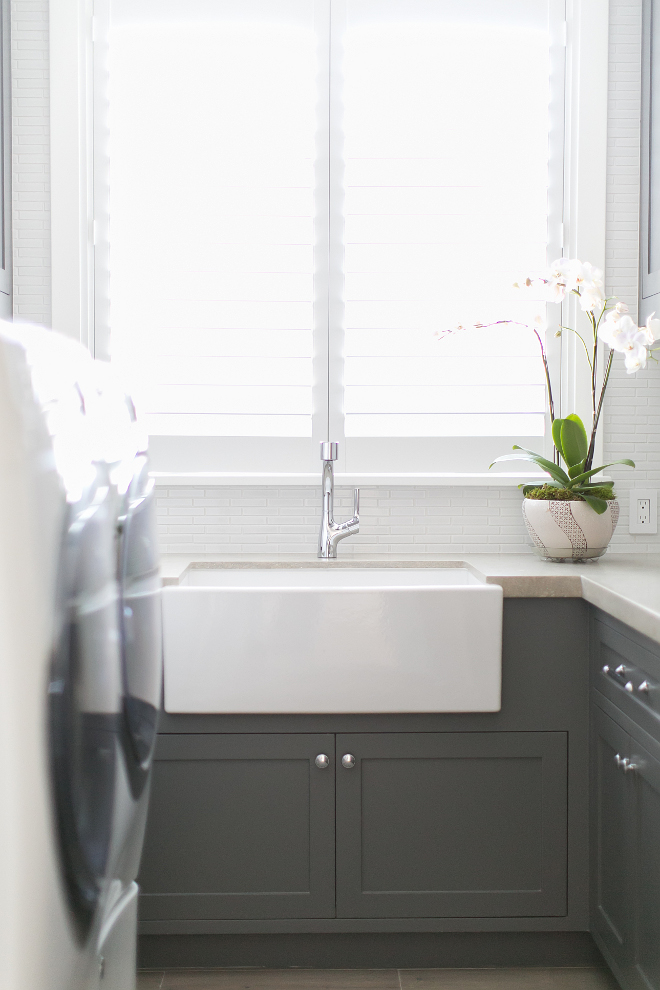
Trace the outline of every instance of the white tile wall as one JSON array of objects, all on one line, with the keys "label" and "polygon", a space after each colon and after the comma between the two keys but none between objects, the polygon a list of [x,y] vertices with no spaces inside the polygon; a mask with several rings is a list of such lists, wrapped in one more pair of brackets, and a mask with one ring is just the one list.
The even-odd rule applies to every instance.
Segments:
[{"label": "white tile wall", "polygon": [[[641,50],[641,0],[610,0],[610,70],[609,93],[606,287],[608,294],[614,294],[627,303],[634,318],[637,310],[640,108]],[[627,375],[620,359],[615,361],[607,395],[604,424],[604,452],[606,461],[630,456],[637,464],[635,472],[627,468],[612,468],[610,473],[615,478],[622,507],[621,521],[612,543],[612,550],[635,552],[660,549],[660,536],[631,535],[627,533],[629,491],[634,487],[657,487],[660,482],[660,367],[651,361],[646,370],[634,375]]]},{"label": "white tile wall", "polygon": [[[527,545],[520,509],[520,495],[516,488],[396,488],[365,488],[361,490],[361,533],[341,543],[341,556],[395,552],[427,554],[473,552],[525,552]],[[158,502],[163,552],[202,553],[296,553],[316,551],[321,504],[319,487],[279,488],[269,487],[192,489],[174,487],[159,489]],[[338,489],[335,499],[335,515],[340,520],[351,517],[353,509],[353,490]]]},{"label": "white tile wall", "polygon": [[[12,51],[14,170],[14,315],[48,323],[50,316],[50,261],[48,173],[48,0],[12,0]],[[520,552],[529,549],[520,514],[520,492],[510,488],[419,488],[364,489],[362,501],[362,533],[342,545],[342,554],[400,551],[421,553]],[[195,489],[172,487],[158,490],[163,551],[168,552],[297,552],[315,549],[320,503],[318,490],[311,488],[225,488]],[[610,0],[610,81],[606,283],[608,294],[616,294],[635,311],[638,255],[640,44],[641,0]],[[604,422],[605,459],[632,456],[639,466],[635,473],[614,469],[623,503],[620,528],[613,541],[612,551],[642,551],[660,548],[660,538],[627,535],[627,495],[632,484],[654,487],[660,485],[660,371],[656,365],[628,378],[618,362],[612,377]],[[342,519],[352,513],[351,493],[347,492],[337,499],[337,516]]]}]

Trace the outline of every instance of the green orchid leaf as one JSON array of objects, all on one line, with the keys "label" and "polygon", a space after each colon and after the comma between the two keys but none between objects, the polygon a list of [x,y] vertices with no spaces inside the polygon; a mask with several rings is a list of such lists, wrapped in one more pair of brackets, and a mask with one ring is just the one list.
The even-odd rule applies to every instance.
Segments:
[{"label": "green orchid leaf", "polygon": [[566,418],[577,424],[584,432],[585,439],[585,443],[587,443],[587,437],[586,430],[584,426],[583,422],[579,416],[574,413],[570,413]]},{"label": "green orchid leaf", "polygon": [[622,459],[617,461],[609,463],[593,469],[578,476],[572,479],[572,487],[586,480],[590,477],[604,470],[608,467],[619,464],[626,465],[635,468],[635,463],[629,459]]},{"label": "green orchid leaf", "polygon": [[580,462],[573,465],[568,468],[569,477],[573,478],[583,472],[586,458],[583,458]]},{"label": "green orchid leaf", "polygon": [[566,460],[561,442],[561,430],[564,419],[555,419],[552,424],[552,436],[555,447],[562,458],[566,461]]},{"label": "green orchid leaf", "polygon": [[544,469],[552,478],[563,486],[569,485],[570,480],[561,467],[530,451],[526,451],[522,448],[516,447],[513,449],[522,450],[523,454],[512,454],[504,455],[496,459],[490,466],[499,462],[520,460],[531,461]]},{"label": "green orchid leaf", "polygon": [[613,488],[614,484],[614,481],[605,481],[601,482],[595,482],[580,484],[579,488],[580,492],[582,489],[599,488]]},{"label": "green orchid leaf", "polygon": [[514,445],[512,450],[520,450],[534,459],[538,465],[542,467],[556,480],[566,484],[569,482],[568,476],[564,470],[560,466],[531,450]]},{"label": "green orchid leaf", "polygon": [[582,497],[598,514],[602,514],[606,511],[608,504],[607,500],[599,498],[595,496],[589,495],[584,492],[581,492]]},{"label": "green orchid leaf", "polygon": [[563,421],[561,429],[561,442],[564,453],[564,458],[569,467],[578,464],[586,459],[588,448],[588,442],[586,432],[583,424],[579,417],[574,414],[572,414]]}]

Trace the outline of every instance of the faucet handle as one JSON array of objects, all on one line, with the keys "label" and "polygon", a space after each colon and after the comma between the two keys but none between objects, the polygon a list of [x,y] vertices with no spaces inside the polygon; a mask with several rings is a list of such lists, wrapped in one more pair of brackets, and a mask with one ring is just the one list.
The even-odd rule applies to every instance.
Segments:
[{"label": "faucet handle", "polygon": [[360,492],[360,489],[355,487],[354,492],[354,518],[359,521]]},{"label": "faucet handle", "polygon": [[327,442],[321,442],[320,447],[320,458],[324,461],[335,461],[338,457],[338,443],[326,441]]}]

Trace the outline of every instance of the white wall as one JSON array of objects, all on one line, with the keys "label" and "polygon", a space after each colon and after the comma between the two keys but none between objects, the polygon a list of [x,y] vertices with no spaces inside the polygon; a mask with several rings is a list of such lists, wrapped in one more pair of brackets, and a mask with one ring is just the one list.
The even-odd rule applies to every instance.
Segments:
[{"label": "white wall", "polygon": [[[50,265],[48,171],[48,0],[12,0],[14,141],[14,315],[48,323],[50,315]],[[520,494],[512,488],[417,488],[364,489],[362,504],[362,534],[342,545],[341,554],[373,552],[458,553],[466,551],[523,552],[529,549],[519,510]],[[159,490],[159,511],[164,552],[295,552],[315,550],[321,496],[315,488],[230,488],[190,489],[174,487]],[[641,0],[610,0],[610,72],[607,246],[607,294],[616,294],[636,310],[638,243],[640,60]],[[638,463],[634,484],[653,487],[660,483],[660,370],[654,365],[634,377],[626,375],[619,360],[612,375],[604,423],[604,441],[606,460],[630,455]],[[660,550],[660,537],[631,536],[627,532],[628,495],[633,476],[629,469],[614,470],[623,505],[620,528],[613,541],[613,552]],[[337,517],[351,515],[351,496],[348,492],[338,500]]]}]

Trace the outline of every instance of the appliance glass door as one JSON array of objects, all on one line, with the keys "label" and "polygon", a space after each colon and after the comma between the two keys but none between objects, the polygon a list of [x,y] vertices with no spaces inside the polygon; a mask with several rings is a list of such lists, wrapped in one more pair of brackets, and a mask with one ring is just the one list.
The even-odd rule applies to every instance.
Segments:
[{"label": "appliance glass door", "polygon": [[161,700],[162,682],[162,649],[160,575],[153,481],[149,478],[146,456],[137,459],[133,479],[128,494],[126,510],[122,525],[120,552],[120,565],[124,711],[128,738],[127,757],[134,797],[138,796],[146,782],[156,740],[157,720]]},{"label": "appliance glass door", "polygon": [[108,487],[97,487],[87,500],[70,510],[61,554],[59,628],[52,660],[49,699],[51,761],[55,808],[66,889],[80,938],[88,934],[102,889],[110,845],[115,788],[115,767],[121,699],[121,666],[119,653],[113,519]]}]

